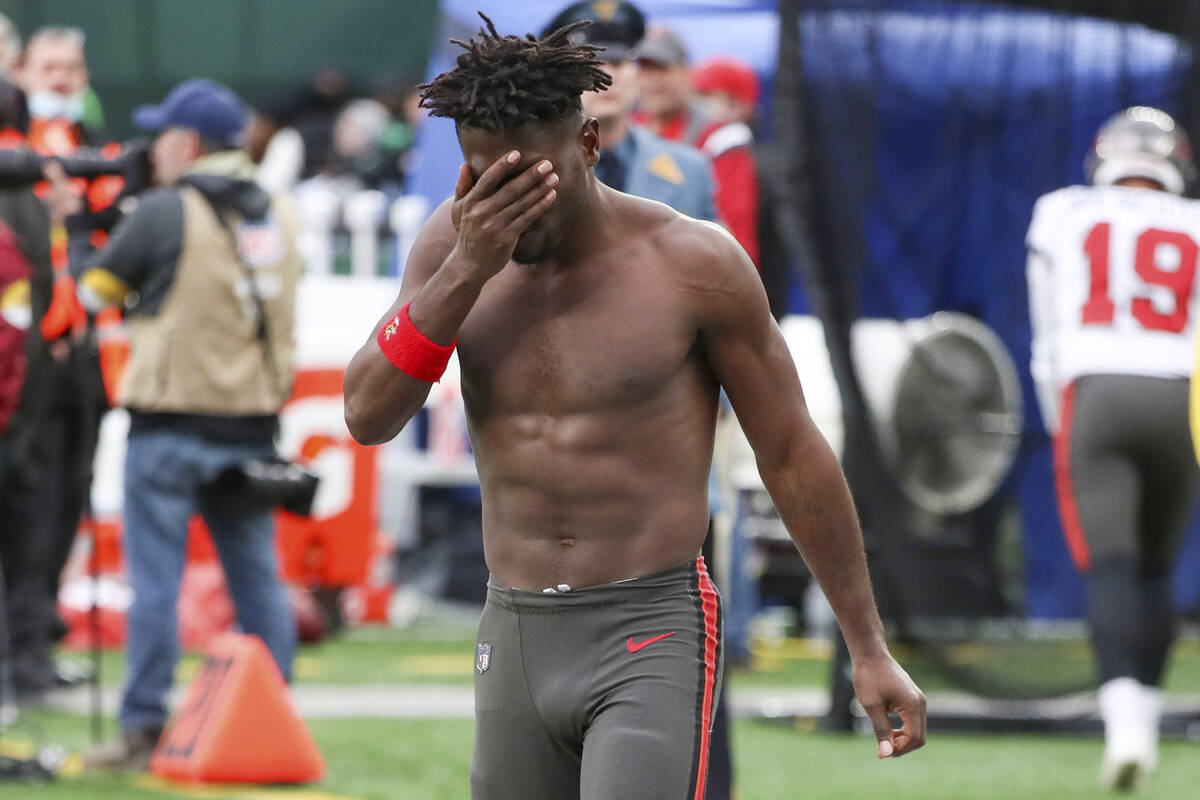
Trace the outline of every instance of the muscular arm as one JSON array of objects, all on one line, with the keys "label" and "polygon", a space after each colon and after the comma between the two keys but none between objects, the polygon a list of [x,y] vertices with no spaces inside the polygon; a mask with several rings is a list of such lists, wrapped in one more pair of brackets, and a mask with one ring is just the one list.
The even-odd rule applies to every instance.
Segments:
[{"label": "muscular arm", "polygon": [[[785,526],[831,604],[846,641],[855,669],[855,683],[859,698],[873,720],[881,743],[880,755],[901,754],[922,745],[924,738],[924,697],[889,655],[869,579],[861,534],[851,497],[836,457],[808,414],[797,372],[785,342],[770,313],[765,293],[752,262],[727,234],[707,231],[708,273],[695,272],[690,283],[699,303],[701,345],[715,374],[726,391],[756,456],[759,471]],[[886,714],[890,709],[909,714],[904,730],[892,736]]]},{"label": "muscular arm", "polygon": [[475,180],[463,164],[453,201],[446,201],[435,211],[414,243],[398,299],[378,322],[347,368],[344,378],[345,417],[350,434],[362,444],[380,444],[393,438],[421,408],[433,384],[402,373],[383,355],[376,342],[376,331],[410,301],[409,317],[413,325],[427,338],[443,346],[452,342],[487,281],[507,265],[521,233],[554,201],[557,178],[546,160],[530,166],[512,179],[504,182],[521,157],[513,150],[497,161]]},{"label": "muscular arm", "polygon": [[837,616],[852,654],[873,655],[886,648],[868,577],[859,527],[851,498],[837,459],[809,415],[798,376],[784,339],[769,312],[765,293],[751,263],[725,239],[720,246],[725,263],[713,268],[719,274],[703,291],[708,295],[701,335],[707,358],[728,396],[754,452],[760,474],[788,531],[825,592]]}]

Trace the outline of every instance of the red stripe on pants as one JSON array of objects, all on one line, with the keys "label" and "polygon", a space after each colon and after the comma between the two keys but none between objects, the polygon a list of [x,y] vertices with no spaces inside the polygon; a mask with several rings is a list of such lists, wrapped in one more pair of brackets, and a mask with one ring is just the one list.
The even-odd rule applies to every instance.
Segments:
[{"label": "red stripe on pants", "polygon": [[716,591],[708,575],[704,561],[702,557],[696,560],[704,621],[705,646],[704,651],[704,682],[701,721],[701,732],[696,791],[693,800],[703,800],[705,789],[708,762],[717,665],[718,629],[718,603]]},{"label": "red stripe on pants", "polygon": [[1075,564],[1082,573],[1090,568],[1090,557],[1078,509],[1076,498],[1071,479],[1070,449],[1071,435],[1074,412],[1074,397],[1075,383],[1070,383],[1062,394],[1059,431],[1053,440],[1055,486],[1061,520],[1070,553]]}]

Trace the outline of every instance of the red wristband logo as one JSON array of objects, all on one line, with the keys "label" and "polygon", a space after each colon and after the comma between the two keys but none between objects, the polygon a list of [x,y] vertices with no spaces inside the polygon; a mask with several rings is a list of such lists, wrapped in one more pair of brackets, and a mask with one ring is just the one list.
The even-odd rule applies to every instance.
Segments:
[{"label": "red wristband logo", "polygon": [[406,304],[390,321],[380,328],[376,338],[380,350],[395,367],[406,374],[419,380],[437,382],[443,374],[457,343],[456,339],[449,345],[440,345],[429,339],[416,328],[409,316],[409,304]]}]

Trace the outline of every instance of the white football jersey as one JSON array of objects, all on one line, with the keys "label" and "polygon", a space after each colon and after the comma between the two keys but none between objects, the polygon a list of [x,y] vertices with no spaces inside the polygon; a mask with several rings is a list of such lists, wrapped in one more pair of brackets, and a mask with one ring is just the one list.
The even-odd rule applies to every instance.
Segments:
[{"label": "white football jersey", "polygon": [[1071,186],[1048,194],[1037,200],[1027,238],[1029,256],[1027,268],[1033,338],[1031,368],[1048,430],[1057,430],[1057,397],[1074,378],[1087,374],[1131,374],[1162,377],[1185,377],[1191,375],[1197,302],[1197,260],[1200,253],[1200,202],[1155,190],[1117,186]]}]

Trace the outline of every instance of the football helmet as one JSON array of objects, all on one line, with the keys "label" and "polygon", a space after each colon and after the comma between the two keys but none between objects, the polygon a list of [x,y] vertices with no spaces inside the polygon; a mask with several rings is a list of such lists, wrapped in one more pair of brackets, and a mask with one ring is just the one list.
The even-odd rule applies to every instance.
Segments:
[{"label": "football helmet", "polygon": [[1196,176],[1191,146],[1184,132],[1170,115],[1158,109],[1146,106],[1133,106],[1111,117],[1099,130],[1084,165],[1087,177],[1093,185],[1110,185],[1124,178],[1138,177],[1157,181],[1168,192],[1181,195]]}]

